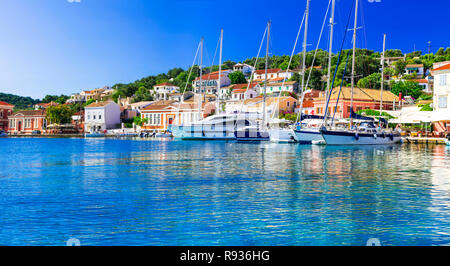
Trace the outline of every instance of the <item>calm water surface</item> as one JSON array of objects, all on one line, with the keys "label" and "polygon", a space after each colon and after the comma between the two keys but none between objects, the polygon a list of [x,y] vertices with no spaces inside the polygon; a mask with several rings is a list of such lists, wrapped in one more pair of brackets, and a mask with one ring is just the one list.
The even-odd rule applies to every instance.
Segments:
[{"label": "calm water surface", "polygon": [[368,238],[378,238],[382,245],[450,245],[450,149],[445,146],[420,146],[416,145],[361,147],[334,147],[279,144],[237,144],[233,142],[157,141],[99,139],[67,139],[8,138],[0,140],[0,245],[64,245],[69,238],[78,238],[82,245],[365,245]]}]

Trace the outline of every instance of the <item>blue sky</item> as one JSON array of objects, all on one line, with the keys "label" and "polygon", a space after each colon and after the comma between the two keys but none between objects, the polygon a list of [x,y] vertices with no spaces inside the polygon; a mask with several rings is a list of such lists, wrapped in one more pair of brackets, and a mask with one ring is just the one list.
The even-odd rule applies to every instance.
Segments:
[{"label": "blue sky", "polygon": [[[266,0],[229,0],[225,1],[207,0],[168,0],[162,1],[140,0],[64,0],[0,0],[0,92],[10,93],[41,98],[47,94],[69,94],[80,90],[112,85],[118,82],[127,83],[149,75],[165,72],[174,67],[186,68],[191,64],[199,39],[204,35],[206,44],[205,63],[210,63],[214,53],[220,30],[224,29],[223,58],[239,61],[256,55],[267,20],[272,19],[272,37],[271,54],[290,54],[307,0],[270,1]],[[382,34],[387,33],[387,49],[401,49],[405,52],[416,50],[427,51],[427,42],[431,40],[431,50],[435,52],[440,47],[450,46],[447,39],[450,33],[448,19],[449,1],[443,0],[420,1],[416,0],[361,0],[360,25],[364,28],[358,31],[357,47],[378,50],[382,50]],[[312,0],[308,43],[315,47],[328,0]],[[352,0],[337,0],[336,17],[336,41],[334,46],[337,50]],[[325,32],[321,47],[326,48],[327,36]]]}]

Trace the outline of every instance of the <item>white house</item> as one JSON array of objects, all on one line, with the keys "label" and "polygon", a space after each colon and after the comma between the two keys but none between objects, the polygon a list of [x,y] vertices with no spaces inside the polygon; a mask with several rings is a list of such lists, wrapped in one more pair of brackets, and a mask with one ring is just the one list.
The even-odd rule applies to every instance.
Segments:
[{"label": "white house", "polygon": [[[200,91],[200,77],[198,77],[194,80],[192,85],[194,89],[194,92],[198,94],[199,93],[216,94],[217,92],[218,85],[219,79],[219,75],[218,71],[216,71],[202,76],[202,85],[201,87],[202,91]],[[220,78],[220,88],[222,88],[230,85],[232,81],[228,78],[228,74],[231,73],[231,70],[223,70],[225,71],[221,71]]]},{"label": "white house", "polygon": [[411,75],[411,74],[415,73],[418,75],[416,76],[422,77],[424,74],[424,65],[422,64],[408,64],[410,65],[406,65],[405,72],[405,74]]},{"label": "white house", "polygon": [[120,127],[121,120],[120,119],[121,110],[119,105],[112,101],[100,102],[97,101],[85,107],[85,132],[100,132],[108,129],[112,129]]},{"label": "white house", "polygon": [[231,93],[231,99],[234,100],[243,100],[250,99],[254,98],[258,96],[258,93],[254,90],[249,88],[248,90],[245,88],[241,88],[243,89],[233,89]]},{"label": "white house", "polygon": [[297,82],[293,81],[285,81],[287,82],[275,83],[267,84],[266,90],[266,94],[271,94],[278,95],[283,92],[297,93]]},{"label": "white house", "polygon": [[[287,71],[280,68],[275,68],[277,69],[268,69],[267,72],[267,78],[269,82],[274,81],[281,81],[285,79],[286,80],[291,78],[294,72],[295,71],[289,70]],[[261,69],[263,70],[256,70],[254,76],[254,80],[257,81],[264,81],[265,79],[265,69]]]},{"label": "white house", "polygon": [[433,70],[434,80],[433,105],[433,112],[432,119],[435,131],[442,132],[446,131],[450,131],[450,68],[450,64],[446,64]]},{"label": "white house", "polygon": [[176,93],[180,91],[180,88],[170,83],[165,82],[154,86],[153,89],[153,95],[155,96],[156,100],[167,100],[169,94]]},{"label": "white house", "polygon": [[240,63],[238,63],[233,66],[233,71],[238,71],[242,72],[245,76],[249,76],[255,69],[253,66],[246,64]]}]

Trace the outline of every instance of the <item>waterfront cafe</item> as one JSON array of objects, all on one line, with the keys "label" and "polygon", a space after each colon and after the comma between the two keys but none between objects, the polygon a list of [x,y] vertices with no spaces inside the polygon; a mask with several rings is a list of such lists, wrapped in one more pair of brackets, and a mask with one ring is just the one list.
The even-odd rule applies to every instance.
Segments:
[{"label": "waterfront cafe", "polygon": [[420,107],[415,105],[411,106],[404,107],[399,111],[385,111],[396,118],[388,120],[389,124],[393,124],[395,125],[400,124],[403,130],[402,135],[409,135],[415,137],[438,137],[432,129],[431,119],[433,112],[429,111],[420,111]]}]

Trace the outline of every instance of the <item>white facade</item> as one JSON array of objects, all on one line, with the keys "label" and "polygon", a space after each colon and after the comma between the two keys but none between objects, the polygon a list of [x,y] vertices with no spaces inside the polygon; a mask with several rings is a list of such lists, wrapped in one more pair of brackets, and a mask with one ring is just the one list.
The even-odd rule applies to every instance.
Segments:
[{"label": "white facade", "polygon": [[433,104],[434,110],[450,110],[450,96],[449,98],[450,90],[450,69],[446,70],[436,71],[434,74],[434,87]]},{"label": "white facade", "polygon": [[155,95],[157,101],[158,100],[166,100],[168,99],[168,95],[173,93],[177,93],[181,90],[180,89],[179,87],[169,83],[162,83],[164,84],[160,84],[153,87],[153,95]]},{"label": "white facade", "polygon": [[[199,93],[216,94],[217,92],[218,79],[218,75],[210,75],[212,76],[207,76],[203,77],[202,82],[202,92],[200,92],[200,82],[199,78],[193,81],[193,85],[195,93]],[[231,81],[226,74],[220,74],[222,75],[220,79],[220,88],[222,88],[230,85]]]},{"label": "white facade", "polygon": [[255,90],[251,89],[245,90],[247,89],[236,89],[238,90],[233,90],[231,94],[231,99],[234,100],[243,100],[250,99],[254,98],[258,96],[258,94]]},{"label": "white facade", "polygon": [[247,76],[251,74],[255,69],[254,67],[247,64],[238,63],[233,66],[233,71],[239,71],[243,73],[243,74]]},{"label": "white facade", "polygon": [[433,112],[432,121],[450,121],[450,64],[449,67],[443,67],[433,70],[434,78],[433,106]]},{"label": "white facade", "polygon": [[[291,78],[294,72],[290,70],[288,71],[280,69],[268,69],[267,78],[269,80],[278,79],[282,78],[286,79],[286,80]],[[265,70],[259,70],[255,72],[254,79],[257,80],[265,80],[266,75],[265,74]]]},{"label": "white facade", "polygon": [[119,105],[111,101],[107,101],[109,102],[95,103],[85,107],[85,132],[100,132],[109,129],[113,129],[119,127],[121,122],[120,117],[121,112]]}]

